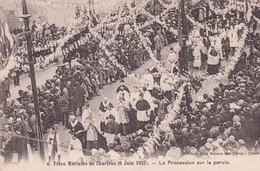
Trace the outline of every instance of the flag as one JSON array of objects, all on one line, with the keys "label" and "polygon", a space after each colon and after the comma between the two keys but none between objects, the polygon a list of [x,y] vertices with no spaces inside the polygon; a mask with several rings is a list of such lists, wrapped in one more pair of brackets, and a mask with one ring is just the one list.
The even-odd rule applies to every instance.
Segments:
[{"label": "flag", "polygon": [[11,34],[8,24],[2,11],[0,13],[0,45],[2,48],[0,52],[3,56],[7,57],[7,49],[10,55],[11,54],[11,50],[14,44],[14,41]]},{"label": "flag", "polygon": [[251,6],[249,2],[249,0],[245,0],[244,8],[245,12],[245,18],[246,22],[249,22],[252,16],[252,11]]},{"label": "flag", "polygon": [[14,44],[14,41],[12,36],[8,25],[6,21],[5,23],[5,30],[4,28],[5,32],[5,35],[9,41],[10,43],[10,47],[12,48]]}]

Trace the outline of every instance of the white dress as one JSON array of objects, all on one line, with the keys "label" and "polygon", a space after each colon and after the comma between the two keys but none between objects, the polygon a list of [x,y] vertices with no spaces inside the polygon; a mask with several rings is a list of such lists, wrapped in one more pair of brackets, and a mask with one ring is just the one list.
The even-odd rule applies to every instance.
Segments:
[{"label": "white dress", "polygon": [[233,30],[229,32],[228,36],[230,40],[230,47],[238,47],[238,35],[236,31]]},{"label": "white dress", "polygon": [[116,97],[117,101],[115,102],[120,103],[120,98],[123,98],[126,103],[129,103],[130,101],[130,94],[125,90],[121,91],[118,92]]},{"label": "white dress", "polygon": [[152,90],[154,85],[154,79],[152,75],[153,74],[144,74],[143,76],[143,80],[147,88],[147,90]]},{"label": "white dress", "polygon": [[161,76],[160,83],[161,89],[164,91],[169,91],[173,89],[172,83],[173,85],[174,83],[174,82],[171,76],[166,73],[163,73]]},{"label": "white dress", "polygon": [[[52,151],[53,147],[54,139],[55,134],[49,134],[47,139],[48,145],[48,156],[51,156],[52,155]],[[59,133],[56,133],[56,137],[57,149],[57,154],[55,154],[55,161],[57,157],[57,156],[61,154],[60,143],[60,138],[58,134]]]},{"label": "white dress", "polygon": [[87,108],[89,109],[85,109],[83,112],[82,117],[82,121],[81,122],[85,130],[86,130],[89,124],[88,125],[87,121],[89,117],[93,117],[93,112],[91,108]]},{"label": "white dress", "polygon": [[169,68],[167,67],[170,72],[173,73],[173,69],[176,65],[176,64],[178,61],[178,57],[177,53],[173,52],[172,52],[168,54],[167,63],[169,64]]},{"label": "white dress", "polygon": [[194,67],[199,67],[200,68],[202,64],[201,59],[201,50],[202,48],[201,43],[203,42],[201,42],[196,45],[195,46],[193,50],[194,61],[193,64]]}]

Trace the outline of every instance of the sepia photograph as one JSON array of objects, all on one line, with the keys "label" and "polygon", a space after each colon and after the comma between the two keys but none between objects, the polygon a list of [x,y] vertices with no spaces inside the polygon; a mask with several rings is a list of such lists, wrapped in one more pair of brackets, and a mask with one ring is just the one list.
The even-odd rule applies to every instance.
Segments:
[{"label": "sepia photograph", "polygon": [[173,170],[237,170],[260,171],[260,0],[0,0],[0,171],[25,170],[52,171],[67,170]]}]

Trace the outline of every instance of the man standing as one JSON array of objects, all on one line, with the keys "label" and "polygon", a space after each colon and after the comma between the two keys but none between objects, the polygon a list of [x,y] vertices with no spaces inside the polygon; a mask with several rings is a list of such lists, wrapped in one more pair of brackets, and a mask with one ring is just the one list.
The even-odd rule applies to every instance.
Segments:
[{"label": "man standing", "polygon": [[82,115],[82,121],[81,121],[86,131],[88,125],[87,120],[94,115],[93,111],[90,107],[88,103],[85,105],[85,108]]},{"label": "man standing", "polygon": [[137,117],[136,104],[139,99],[139,96],[140,92],[137,86],[135,86],[133,87],[134,91],[132,93],[131,91],[130,98],[130,102],[131,108],[128,114],[129,114],[129,120],[130,124],[131,132],[135,132],[137,129]]},{"label": "man standing", "polygon": [[174,73],[178,72],[178,68],[177,70],[178,66],[177,67],[178,63],[178,52],[175,52],[175,51],[173,47],[170,48],[170,53],[168,55],[167,61],[169,65],[169,68],[168,68],[170,72],[170,73]]},{"label": "man standing", "polygon": [[160,35],[161,34],[159,29],[156,33],[156,36],[154,38],[155,45],[156,57],[158,60],[161,60],[161,51],[163,43]]},{"label": "man standing", "polygon": [[69,129],[71,133],[75,133],[77,137],[78,138],[82,141],[80,142],[84,142],[84,138],[82,134],[79,133],[84,130],[84,128],[82,124],[77,120],[76,119],[75,115],[71,115],[70,118],[70,123],[69,123],[67,128]]},{"label": "man standing", "polygon": [[[130,92],[128,88],[129,87],[127,87],[123,84],[119,86],[116,91],[117,95],[116,97],[117,101],[118,104],[119,102],[120,101],[118,100],[123,99],[123,101],[126,101],[124,102],[129,104],[130,100]],[[123,81],[124,83],[123,79],[122,81],[119,82],[122,82]]]},{"label": "man standing", "polygon": [[136,104],[137,114],[138,127],[139,129],[143,129],[143,130],[145,129],[145,125],[149,122],[150,118],[150,113],[149,111],[151,107],[150,107],[149,103],[145,100],[144,101],[144,97],[143,93],[140,93],[139,98],[139,99]]},{"label": "man standing", "polygon": [[75,102],[74,106],[75,104],[74,109],[74,115],[76,115],[77,110],[79,107],[80,113],[80,117],[82,114],[82,107],[84,106],[85,100],[85,90],[81,87],[79,82],[77,82],[76,85],[76,87],[73,94],[74,94],[74,104]]},{"label": "man standing", "polygon": [[144,71],[147,72],[143,75],[143,79],[145,86],[150,93],[152,92],[154,84],[154,78],[149,69],[148,68]]},{"label": "man standing", "polygon": [[5,81],[5,93],[7,98],[11,96],[10,89],[10,78],[6,78]]},{"label": "man standing", "polygon": [[115,118],[111,113],[108,117],[107,121],[104,127],[104,136],[106,139],[108,146],[111,143],[113,143],[117,134],[119,134],[119,126],[117,122],[116,123]]},{"label": "man standing", "polygon": [[60,105],[61,115],[62,121],[62,125],[63,125],[67,126],[68,124],[69,108],[69,103],[68,96],[63,92],[61,92],[60,95],[59,101]]}]

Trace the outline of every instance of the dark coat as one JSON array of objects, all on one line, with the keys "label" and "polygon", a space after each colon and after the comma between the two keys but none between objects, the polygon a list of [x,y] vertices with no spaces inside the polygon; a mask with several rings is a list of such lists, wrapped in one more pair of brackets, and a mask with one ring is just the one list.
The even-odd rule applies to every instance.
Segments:
[{"label": "dark coat", "polygon": [[74,91],[73,96],[74,94],[74,101],[75,107],[83,107],[85,102],[85,98],[84,94],[85,96],[85,91],[81,86],[77,86]]}]

